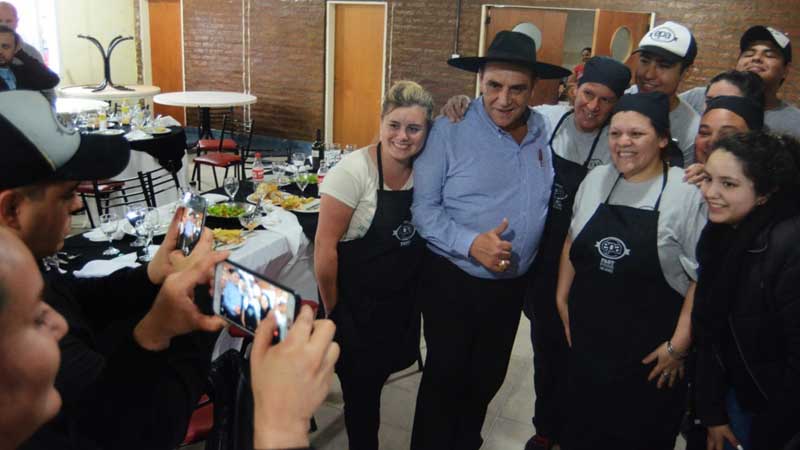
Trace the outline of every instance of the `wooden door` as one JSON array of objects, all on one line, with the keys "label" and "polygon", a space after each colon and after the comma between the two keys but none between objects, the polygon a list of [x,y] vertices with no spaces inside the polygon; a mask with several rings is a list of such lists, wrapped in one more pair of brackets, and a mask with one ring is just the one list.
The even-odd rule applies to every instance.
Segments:
[{"label": "wooden door", "polygon": [[357,4],[336,4],[334,25],[333,112],[333,142],[344,144],[353,144],[359,147],[376,142],[379,131],[383,81],[385,21],[385,5]]},{"label": "wooden door", "polygon": [[[183,68],[181,10],[181,0],[148,0],[150,47],[153,85],[160,87],[161,92],[184,91],[183,76]],[[154,110],[155,114],[170,115],[183,124],[186,124],[184,108],[154,104]]]},{"label": "wooden door", "polygon": [[[487,20],[485,31],[486,40],[484,45],[483,54],[485,54],[498,31],[511,30],[517,25],[523,23],[531,23],[539,29],[542,35],[542,42],[538,44],[537,61],[558,65],[562,65],[563,57],[564,36],[566,29],[567,16],[566,12],[525,8],[499,8],[487,7]],[[558,100],[558,90],[559,80],[539,80],[535,86],[534,95],[530,103],[531,107],[541,104],[556,104]]]},{"label": "wooden door", "polygon": [[625,12],[609,11],[597,9],[595,16],[594,33],[592,46],[594,55],[611,56],[611,44],[614,37],[620,28],[626,27],[630,34],[630,50],[627,57],[623,62],[635,73],[636,64],[638,60],[637,55],[632,55],[629,53],[638,48],[638,44],[650,28],[652,13],[647,13]]}]

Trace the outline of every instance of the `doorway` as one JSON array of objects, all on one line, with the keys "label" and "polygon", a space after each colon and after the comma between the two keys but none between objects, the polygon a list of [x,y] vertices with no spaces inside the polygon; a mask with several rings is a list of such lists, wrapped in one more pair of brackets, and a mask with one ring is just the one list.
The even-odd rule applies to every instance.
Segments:
[{"label": "doorway", "polygon": [[325,141],[354,145],[358,148],[376,142],[380,124],[380,112],[385,83],[385,54],[387,7],[386,2],[327,2],[325,132]]},{"label": "doorway", "polygon": [[[581,50],[585,47],[592,47],[592,56],[599,55],[610,56],[628,65],[634,71],[637,57],[631,55],[639,41],[653,24],[655,14],[647,12],[627,12],[602,10],[549,8],[499,5],[483,5],[481,40],[479,48],[480,55],[484,55],[497,32],[511,29],[524,24],[527,33],[532,35],[537,44],[537,60],[548,63],[562,66],[570,70],[580,63]],[[538,80],[530,106],[558,103],[558,90],[559,80]],[[476,83],[476,96],[479,88]]]},{"label": "doorway", "polygon": [[[159,87],[162,92],[184,91],[183,50],[182,44],[183,37],[181,0],[147,0],[149,27],[149,45],[152,76],[152,84]],[[169,115],[185,125],[186,121],[184,108],[154,104],[154,114]]]}]

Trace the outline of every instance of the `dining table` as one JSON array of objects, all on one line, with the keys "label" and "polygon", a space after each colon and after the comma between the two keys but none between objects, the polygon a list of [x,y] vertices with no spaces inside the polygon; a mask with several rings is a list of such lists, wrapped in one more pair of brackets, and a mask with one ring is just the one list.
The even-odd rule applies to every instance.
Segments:
[{"label": "dining table", "polygon": [[211,129],[210,108],[223,108],[250,105],[257,102],[257,97],[253,95],[246,93],[226,91],[179,91],[177,92],[161,93],[153,97],[154,104],[155,103],[167,106],[188,107],[192,107],[199,108],[201,117],[199,139],[213,139],[213,135]]},{"label": "dining table", "polygon": [[89,99],[107,101],[128,99],[132,100],[139,99],[148,99],[161,92],[160,87],[149,85],[125,85],[131,90],[120,90],[115,88],[110,85],[99,91],[93,91],[94,85],[88,85],[84,86],[69,86],[56,89],[59,97],[72,98]]},{"label": "dining table", "polygon": [[58,97],[55,102],[55,109],[58,114],[78,114],[89,111],[96,111],[101,109],[108,108],[108,104],[104,101],[95,99],[74,98]]}]

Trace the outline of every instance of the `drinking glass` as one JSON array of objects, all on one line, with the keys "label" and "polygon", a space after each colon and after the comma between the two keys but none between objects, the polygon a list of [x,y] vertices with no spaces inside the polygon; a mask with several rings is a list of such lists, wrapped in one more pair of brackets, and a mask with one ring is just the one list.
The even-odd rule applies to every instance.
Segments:
[{"label": "drinking glass", "polygon": [[227,194],[229,198],[229,202],[233,202],[234,197],[239,189],[239,182],[238,178],[234,177],[225,178],[223,183],[224,189]]},{"label": "drinking glass", "polygon": [[119,223],[117,215],[114,213],[108,213],[100,216],[100,226],[101,230],[105,235],[109,242],[109,248],[104,251],[101,255],[108,256],[113,256],[117,255],[121,252],[113,246],[113,236],[117,231]]},{"label": "drinking glass", "polygon": [[261,214],[257,209],[252,212],[244,214],[239,217],[239,221],[243,228],[247,229],[248,231],[252,231],[259,226],[260,222]]},{"label": "drinking glass", "polygon": [[306,154],[301,152],[296,152],[291,155],[291,160],[292,164],[298,168],[305,166]]},{"label": "drinking glass", "polygon": [[276,180],[276,184],[281,187],[283,187],[291,183],[286,173],[286,168],[288,167],[284,164],[277,162],[273,166],[276,176],[277,176]]},{"label": "drinking glass", "polygon": [[129,206],[126,213],[126,218],[132,227],[137,237],[135,241],[131,243],[131,247],[143,247],[145,243],[145,235],[139,233],[140,228],[139,224],[143,221],[145,216],[147,213],[147,208],[140,206]]},{"label": "drinking glass", "polygon": [[308,171],[304,167],[300,167],[297,171],[295,178],[295,183],[300,190],[302,194],[308,185]]},{"label": "drinking glass", "polygon": [[150,245],[152,241],[154,232],[159,228],[160,222],[160,216],[157,208],[149,207],[144,208],[145,210],[145,215],[142,221],[139,222],[139,228],[142,230],[137,229],[137,234],[142,233],[146,235],[146,241],[143,254],[137,259],[141,262],[148,262],[152,260],[153,256],[150,250]]},{"label": "drinking glass", "polygon": [[343,152],[345,155],[355,151],[355,146],[352,144],[347,144],[345,147]]},{"label": "drinking glass", "polygon": [[89,112],[87,116],[87,127],[93,129],[97,129],[98,127],[98,114],[95,112]]}]

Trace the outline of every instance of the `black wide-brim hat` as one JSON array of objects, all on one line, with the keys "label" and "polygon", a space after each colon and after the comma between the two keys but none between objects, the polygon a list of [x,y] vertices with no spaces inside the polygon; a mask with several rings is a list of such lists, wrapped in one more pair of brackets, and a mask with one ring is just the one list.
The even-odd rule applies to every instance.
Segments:
[{"label": "black wide-brim hat", "polygon": [[514,64],[531,70],[539,79],[560,79],[570,75],[571,71],[556,65],[536,61],[536,46],[534,40],[529,36],[523,33],[511,31],[500,31],[492,42],[485,56],[450,58],[447,63],[453,67],[472,72],[478,72],[486,63],[495,62],[502,62]]}]

